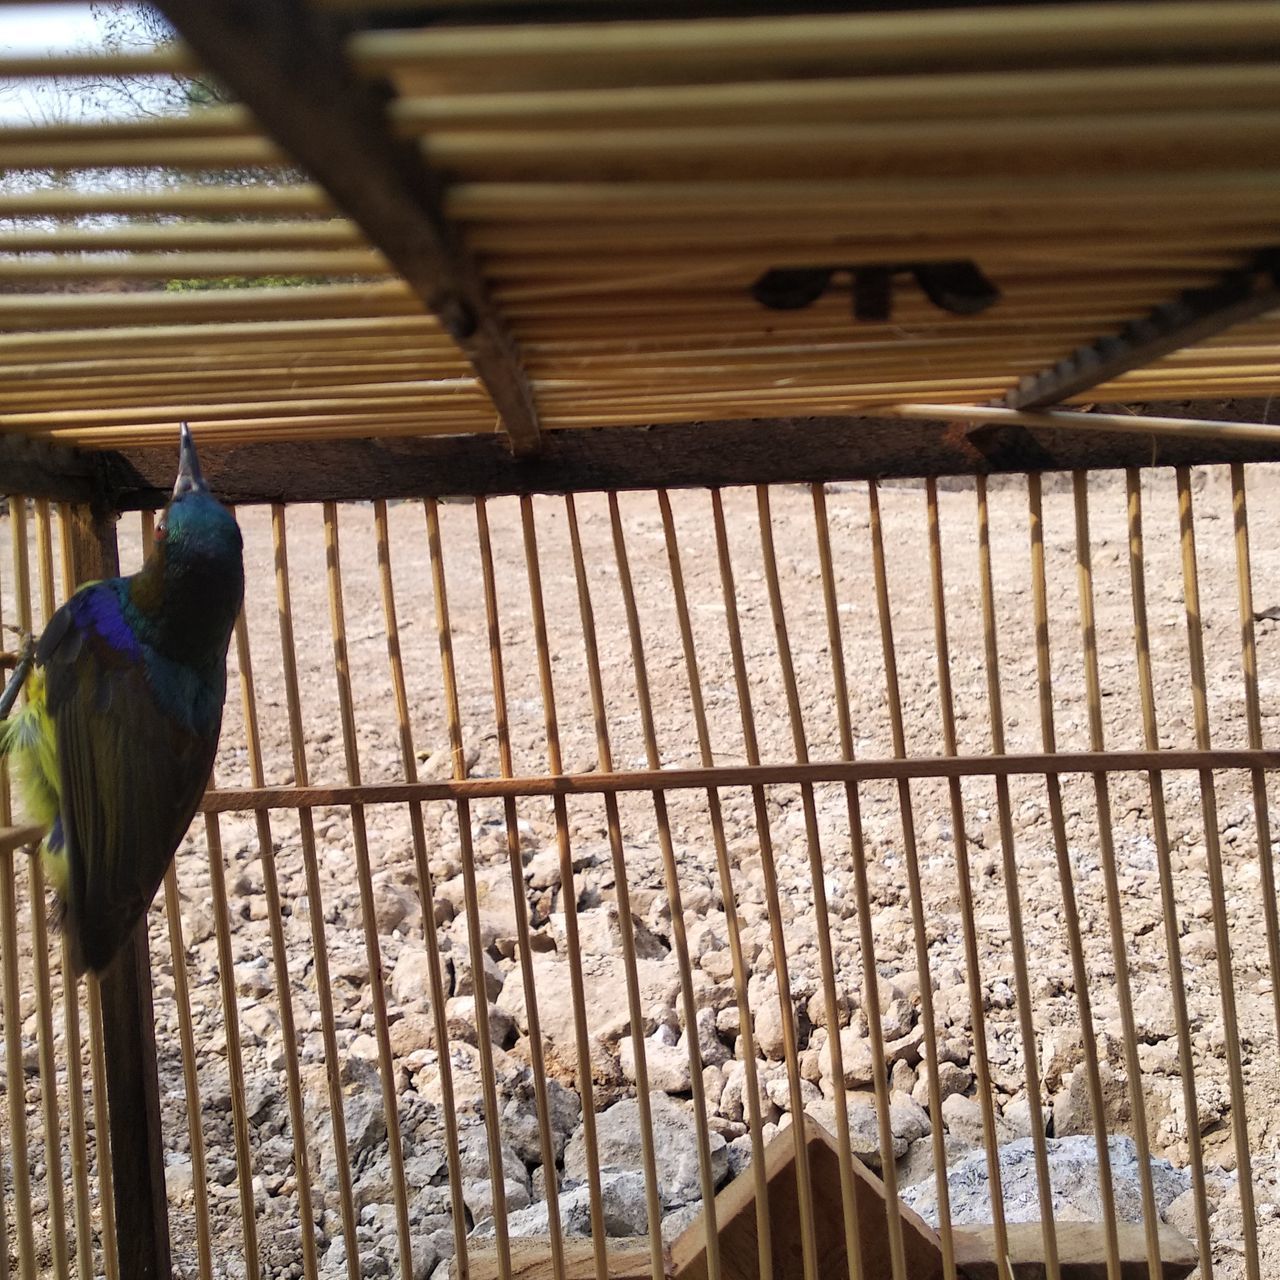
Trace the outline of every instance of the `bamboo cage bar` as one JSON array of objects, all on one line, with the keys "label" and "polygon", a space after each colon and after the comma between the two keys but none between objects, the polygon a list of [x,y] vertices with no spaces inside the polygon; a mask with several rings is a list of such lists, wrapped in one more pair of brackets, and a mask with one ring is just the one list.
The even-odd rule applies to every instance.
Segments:
[{"label": "bamboo cage bar", "polygon": [[[688,1048],[704,1222],[707,1242],[706,1264],[708,1280],[720,1280],[721,1268],[705,1088],[683,902],[665,795],[655,789],[653,800],[665,881],[671,913],[673,949],[677,958],[684,1025]],[[618,579],[622,592],[647,764],[652,769],[661,769],[661,755],[656,736],[653,710],[638,611],[616,492],[608,495],[609,517]],[[650,1241],[661,1241],[660,1229],[651,1217]]]},{"label": "bamboo cage bar", "polygon": [[[317,993],[323,1038],[332,1140],[334,1145],[340,1209],[344,1241],[356,1240],[357,1231],[347,1136],[344,1098],[328,965],[328,955],[313,817],[310,809],[298,809],[298,814],[307,890]],[[280,503],[272,506],[272,537],[277,595],[277,606],[293,768],[298,784],[304,786],[308,771],[296,656],[297,651],[288,560],[285,508]],[[347,1280],[359,1280],[358,1256],[347,1249]]]},{"label": "bamboo cage bar", "polygon": [[[777,982],[784,1059],[793,1109],[797,1116],[804,1112],[797,1057],[795,1013],[791,994],[785,936],[783,932],[771,828],[764,788],[758,785],[752,788],[755,827],[769,908],[770,931]],[[750,765],[758,764],[759,754],[754,714],[749,689],[737,603],[737,593],[720,491],[711,491],[718,564],[747,760]],[[817,1235],[809,1154],[798,1120],[792,1126],[795,1148],[796,1195],[800,1220],[801,1258],[805,1280],[811,1280],[817,1273]],[[761,521],[762,554],[766,535]]]},{"label": "bamboo cage bar", "polygon": [[[38,854],[28,860],[33,965],[36,1001],[38,1070],[43,1138],[49,1172],[49,1220],[52,1238],[52,1271],[57,1280],[65,1280],[69,1273],[66,1224],[66,1195],[63,1180],[61,1129],[56,1091],[48,933],[44,915],[44,877]],[[24,513],[13,521],[14,580],[19,609],[18,621],[24,635],[34,633],[34,614],[31,583],[28,530]]]},{"label": "bamboo cage bar", "polygon": [[[1140,1183],[1149,1275],[1154,1280],[1161,1272],[1158,1218],[1151,1176],[1148,1133],[1140,1085],[1141,1073],[1136,1051],[1136,1035],[1130,981],[1127,945],[1122,920],[1122,907],[1111,828],[1110,786],[1105,772],[1095,772],[1092,777],[1099,824],[1098,830],[1119,1005],[1125,1043],[1125,1058],[1136,1143],[1140,1161]],[[1077,568],[1081,631],[1091,747],[1101,750],[1103,743],[1102,697],[1098,664],[1092,566],[1089,535],[1086,473],[1073,473]]]},{"label": "bamboo cage bar", "polygon": [[[35,1246],[32,1216],[30,1171],[27,1157],[28,1143],[17,954],[18,944],[18,915],[16,897],[16,872],[17,850],[8,850],[6,858],[7,874],[0,875],[0,936],[5,944],[0,949],[0,977],[5,1015],[5,1056],[6,1088],[14,1200],[13,1204],[19,1275],[29,1275],[35,1272]],[[7,764],[0,789],[0,820],[6,826],[12,826],[13,814]],[[14,536],[14,596],[20,610],[29,596],[21,577],[18,538]],[[15,496],[9,499],[18,522],[25,522],[25,499]]]},{"label": "bamboo cage bar", "polygon": [[[270,940],[283,1045],[290,1128],[293,1141],[294,1176],[297,1186],[299,1220],[308,1225],[314,1220],[309,1162],[305,1138],[305,1127],[289,966],[282,924],[281,898],[274,865],[274,842],[269,814],[263,810],[255,814],[259,855],[270,926]],[[235,638],[251,778],[255,785],[263,785],[265,778],[248,630],[242,610],[236,621]],[[303,1275],[310,1280],[316,1275],[318,1265],[313,1234],[304,1229],[301,1241]]]},{"label": "bamboo cage bar", "polygon": [[[1163,776],[1155,768],[1148,773],[1152,817],[1160,874],[1161,897],[1174,1015],[1180,1058],[1185,1064],[1193,1062],[1185,986],[1183,981],[1177,904],[1171,862]],[[1130,578],[1145,745],[1150,749],[1159,747],[1159,732],[1151,671],[1151,652],[1145,580],[1141,482],[1140,477],[1130,470],[1126,476],[1128,517]],[[1189,1160],[1193,1171],[1197,1240],[1207,1280],[1211,1280],[1212,1260],[1208,1207],[1204,1193],[1204,1159],[1199,1125],[1188,1123]],[[1184,1114],[1189,1117],[1198,1115],[1195,1072],[1188,1068],[1182,1077]],[[1101,1115],[1101,1104],[1096,1098],[1093,1105]]]},{"label": "bamboo cage bar", "polygon": [[[402,1280],[411,1280],[412,1254],[398,1108],[393,1071],[378,935],[373,913],[373,892],[364,808],[358,802],[349,807],[358,878],[361,914],[375,1024],[378,1066],[388,1138]],[[343,597],[336,504],[328,503],[323,512],[330,624],[333,647],[333,662],[341,715],[342,739],[347,777],[354,786],[361,782]]]},{"label": "bamboo cage bar", "polygon": [[[78,1268],[83,1269],[92,1257],[92,1211],[84,1104],[84,1090],[78,993],[68,990],[67,976],[71,971],[69,946],[64,934],[59,949],[62,978],[63,1034],[67,1063],[67,1122],[69,1138],[75,1249],[74,1255]],[[43,499],[35,502],[42,624],[47,625],[55,610],[57,597],[53,550],[53,519],[50,504]],[[33,898],[40,900],[33,883]],[[33,912],[33,927],[39,910]]]},{"label": "bamboo cage bar", "polygon": [[102,1226],[104,1271],[109,1280],[118,1280],[120,1273],[118,1257],[118,1239],[115,1220],[114,1180],[112,1159],[108,1137],[109,1129],[106,1094],[106,1072],[103,1048],[101,996],[97,979],[87,981],[86,1001],[90,1028],[90,1046],[95,1127],[95,1151],[98,1170],[99,1208]]},{"label": "bamboo cage bar", "polygon": [[462,782],[401,782],[227,789],[210,788],[201,804],[201,812],[251,811],[258,807],[308,809],[355,803],[369,805],[441,800],[609,794],[652,790],[656,784],[665,790],[703,789],[709,786],[767,786],[806,783],[1032,775],[1053,776],[1162,769],[1170,772],[1208,769],[1280,771],[1280,751],[1220,748],[1209,751],[1174,749],[1097,751],[965,756],[912,756],[789,764],[725,765],[703,768],[666,768],[659,770],[631,770],[607,775],[554,773],[506,778],[470,778]]},{"label": "bamboo cage bar", "polygon": [[[768,1212],[759,1086],[747,984],[747,967],[744,959],[738,914],[734,905],[735,892],[724,827],[724,819],[719,790],[707,787],[708,811],[716,853],[717,871],[724,906],[741,1035],[744,1043],[744,1074],[752,1147],[751,1165],[755,1198],[754,1217],[760,1280],[773,1280],[773,1258],[770,1216]],[[667,492],[658,490],[665,540],[701,762],[704,769],[713,766],[713,753],[675,525]]]},{"label": "bamboo cage bar", "polygon": [[[539,1143],[544,1169],[555,1170],[555,1158],[550,1127],[545,1065],[530,940],[528,911],[523,889],[524,881],[517,808],[514,797],[505,797],[503,812],[514,897],[517,904],[516,918],[522,982],[526,996],[536,1113],[539,1121]],[[484,583],[485,607],[501,773],[504,778],[512,776],[512,758],[496,584],[488,519],[483,498],[476,500],[477,535]],[[554,1280],[565,1280],[564,1242],[560,1218],[557,1179],[548,1175],[546,1182],[549,1246]],[[646,1186],[650,1186],[650,1171],[646,1168]],[[656,1186],[656,1173],[652,1175],[652,1184]]]},{"label": "bamboo cage bar", "polygon": [[[1232,1106],[1232,1125],[1240,1183],[1246,1273],[1251,1280],[1260,1275],[1251,1157],[1249,1146],[1243,1074],[1239,1050],[1239,1029],[1234,989],[1231,939],[1228,924],[1217,816],[1216,785],[1211,771],[1200,771],[1199,778],[1220,985],[1220,993],[1227,1044],[1227,1060]],[[1176,469],[1183,581],[1196,743],[1202,750],[1211,744],[1202,634],[1202,621],[1196,552],[1193,501],[1187,468]]]},{"label": "bamboo cage bar", "polygon": [[[576,902],[566,900],[565,921],[566,950],[570,968],[578,1088],[582,1103],[583,1135],[590,1195],[591,1237],[595,1280],[606,1280],[608,1269],[593,1092]],[[553,773],[560,772],[562,765],[559,729],[547,629],[535,516],[532,501],[522,497],[520,507],[525,562],[537,656],[538,674],[543,710],[548,768]],[[554,815],[559,871],[562,885],[573,884],[573,869],[567,809],[563,796],[555,796]]]},{"label": "bamboo cage bar", "polygon": [[[1060,1269],[1052,1190],[1040,1096],[1041,1089],[1026,951],[1023,936],[1023,917],[1018,882],[1018,869],[1008,777],[995,779],[1000,841],[1008,913],[1010,946],[1014,966],[1015,996],[1023,1050],[1023,1063],[1030,1117],[1046,1275],[1049,1280],[1058,1280]],[[978,551],[982,614],[984,658],[992,751],[997,757],[1005,751],[1005,732],[989,534],[989,508],[985,476],[978,476],[976,485],[979,527]]]},{"label": "bamboo cage bar", "polygon": [[[854,1176],[848,1128],[848,1113],[830,931],[824,880],[823,856],[819,841],[818,822],[812,787],[800,786],[806,839],[813,890],[823,997],[826,1005],[835,1110],[836,1137],[840,1156],[840,1180],[843,1223],[850,1280],[863,1280],[863,1252],[855,1204]],[[797,763],[805,763],[809,754],[783,606],[767,486],[757,488],[757,516],[760,526],[761,550],[780,670],[786,695],[788,715]],[[803,1113],[803,1103],[798,1091],[799,1071],[792,1078],[794,1116]],[[892,1146],[882,1144],[881,1159],[884,1166],[892,1163]],[[867,1008],[868,1024],[879,1016],[879,1007]],[[896,1268],[903,1263],[891,1246],[891,1261]],[[906,1280],[898,1270],[893,1280]]]},{"label": "bamboo cage bar", "polygon": [[[498,1275],[505,1280],[511,1275],[511,1260],[506,1218],[505,1176],[492,1051],[493,1042],[489,1022],[473,848],[471,811],[467,800],[457,800],[459,840],[462,860],[466,915],[479,1054],[485,1094],[486,1121],[485,1126],[498,1258]],[[437,504],[433,499],[426,500],[425,507],[442,678],[446,700],[447,722],[453,777],[458,780],[466,775],[465,754],[461,723]]]},{"label": "bamboo cage bar", "polygon": [[[1066,827],[1060,778],[1047,774],[1045,782],[1076,997],[1098,1168],[1099,1194],[1104,1203],[1114,1202],[1114,1186],[1105,1122],[1104,1102],[1088,972],[1080,926],[1075,881]],[[1037,667],[1037,684],[1042,746],[1046,753],[1057,752],[1054,710],[1041,477],[1034,473],[1028,477],[1028,511]],[[1119,1280],[1121,1269],[1116,1223],[1109,1218],[1104,1224],[1105,1258],[1108,1280]],[[931,490],[931,518],[936,519],[936,488]],[[1158,746],[1149,739],[1147,747]]]},{"label": "bamboo cage bar", "polygon": [[[949,797],[957,882],[961,902],[967,986],[973,1026],[974,1059],[985,1156],[991,1192],[992,1222],[997,1258],[997,1270],[1003,1280],[1008,1280],[1008,1228],[1005,1218],[1002,1179],[995,1143],[995,1121],[986,1037],[977,933],[974,918],[972,879],[966,836],[964,801],[958,776],[949,778]],[[938,688],[944,751],[954,759],[957,743],[943,572],[941,532],[936,483],[931,478],[927,490],[932,614],[934,625]],[[892,639],[878,497],[875,487],[869,487],[878,617],[880,621],[887,685],[896,685],[896,658]],[[896,757],[905,755],[905,739],[899,710],[891,721]],[[941,1171],[947,1159],[941,1133],[935,1128],[935,1165]],[[938,1087],[935,1080],[936,1068],[930,1065],[931,1108]],[[904,823],[909,810],[910,791],[899,801]],[[949,1192],[939,1174],[939,1198],[942,1205]],[[939,1063],[936,1048],[931,1053],[930,1064]],[[927,1035],[934,1021],[931,1017],[925,1022]],[[891,707],[900,707],[900,698],[892,698]]]},{"label": "bamboo cage bar", "polygon": [[[617,796],[605,796],[606,827],[615,880],[622,955],[626,978],[628,1011],[634,1057],[637,1111],[641,1128],[646,1208],[649,1230],[650,1268],[654,1280],[666,1274],[661,1233],[661,1192],[656,1165],[644,1019],[636,963],[635,931]],[[594,616],[573,495],[566,495],[565,503],[596,736],[597,764],[606,774],[614,770],[602,682]],[[704,1133],[698,1134],[705,1203],[712,1204],[712,1195],[707,1194],[709,1159]],[[695,1038],[690,1037],[691,1081],[701,1081]],[[681,982],[687,987],[687,959],[682,964]],[[676,916],[676,897],[672,903],[673,927]],[[695,1024],[686,1018],[687,1028]]]},{"label": "bamboo cage bar", "polygon": [[234,965],[229,917],[229,902],[226,885],[224,853],[218,814],[205,813],[205,839],[209,857],[215,936],[217,940],[220,984],[227,1048],[227,1060],[234,1140],[237,1187],[243,1231],[243,1255],[246,1268],[252,1274],[261,1268],[253,1178],[252,1154],[238,1009],[234,979]]},{"label": "bamboo cage bar", "polygon": [[[174,978],[174,1002],[177,1007],[179,1031],[183,1055],[183,1086],[187,1109],[187,1128],[193,1175],[194,1207],[197,1266],[201,1280],[212,1277],[213,1264],[209,1201],[199,1077],[196,1062],[196,1043],[188,980],[181,911],[181,900],[176,868],[171,864],[164,878],[165,913]],[[145,554],[149,554],[155,544],[155,523],[154,512],[140,512],[141,545]]]},{"label": "bamboo cage bar", "polygon": [[[880,1011],[879,985],[874,963],[875,948],[870,926],[870,897],[866,871],[866,853],[862,826],[861,799],[856,783],[847,782],[845,787],[856,895],[860,926],[859,937],[873,1071],[883,1178],[886,1190],[886,1208],[891,1268],[896,1280],[905,1273],[906,1264],[895,1163],[887,1155],[893,1150],[890,1105],[882,1019],[873,1015]],[[854,754],[848,689],[834,575],[829,522],[824,487],[816,484],[812,489],[817,540],[842,760],[852,761]],[[949,1212],[942,1212],[941,1238],[945,1280],[955,1280],[955,1260]],[[945,1180],[938,1178],[940,1204],[946,1204]],[[941,1126],[935,1126],[934,1159],[941,1141]],[[828,1027],[836,1026],[829,1000]]]},{"label": "bamboo cage bar", "polygon": [[[416,871],[428,947],[429,975],[436,1041],[440,1049],[439,1058],[452,1205],[455,1224],[455,1247],[465,1269],[466,1260],[465,1219],[456,1119],[454,1113],[452,1069],[447,1051],[448,1035],[443,976],[436,925],[434,885],[428,859],[421,804],[410,802],[409,809]],[[374,511],[384,617],[386,623],[388,655],[396,704],[403,767],[408,781],[416,778],[416,764],[395,607],[385,501],[377,503]]]},{"label": "bamboo cage bar", "polygon": [[[1258,665],[1249,541],[1246,484],[1243,468],[1237,464],[1231,468],[1231,487],[1237,559],[1237,582],[1240,608],[1242,673],[1244,682],[1249,746],[1262,745],[1262,734],[1258,684]],[[1280,973],[1280,910],[1277,905],[1265,775],[1255,770],[1251,776],[1254,814],[1257,831],[1260,884],[1271,973]],[[1280,1043],[1280,993],[1273,988],[1278,1038]]]}]

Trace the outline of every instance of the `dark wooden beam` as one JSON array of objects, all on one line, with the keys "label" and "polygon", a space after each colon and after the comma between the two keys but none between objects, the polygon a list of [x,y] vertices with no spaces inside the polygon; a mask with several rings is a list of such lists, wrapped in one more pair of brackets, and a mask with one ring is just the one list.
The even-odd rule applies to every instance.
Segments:
[{"label": "dark wooden beam", "polygon": [[109,465],[105,455],[73,450],[52,445],[20,435],[0,435],[0,492],[6,496],[16,494],[53,500],[100,506],[106,491],[105,472]]},{"label": "dark wooden beam", "polygon": [[1250,268],[1229,273],[1215,285],[1183,291],[1177,298],[1152,310],[1148,316],[1128,323],[1119,335],[1104,337],[1075,351],[1044,371],[1024,377],[1002,402],[1014,409],[1037,409],[1055,405],[1129,371],[1143,367],[1176,350],[1198,343],[1236,325],[1280,307],[1280,250],[1269,249],[1259,253]]},{"label": "dark wooden beam", "polygon": [[516,453],[531,453],[538,447],[539,429],[533,397],[516,344],[493,303],[477,266],[443,209],[441,180],[428,167],[415,140],[399,139],[389,125],[385,109],[390,87],[359,79],[343,53],[340,28],[299,0],[159,0],[158,6],[201,60],[252,112],[262,127],[364,232],[441,322],[470,360],[494,403]]},{"label": "dark wooden beam", "polygon": [[[546,432],[542,451],[533,458],[513,458],[500,437],[490,435],[202,446],[202,470],[219,497],[238,504],[485,494],[490,495],[830,481],[1261,461],[1280,461],[1280,446],[1272,442],[1191,440],[1094,431],[1028,429],[1024,448],[1015,439],[995,448],[960,424],[845,417],[713,422]],[[158,507],[165,502],[173,482],[174,450],[167,444],[110,455],[107,501],[116,510]]]}]

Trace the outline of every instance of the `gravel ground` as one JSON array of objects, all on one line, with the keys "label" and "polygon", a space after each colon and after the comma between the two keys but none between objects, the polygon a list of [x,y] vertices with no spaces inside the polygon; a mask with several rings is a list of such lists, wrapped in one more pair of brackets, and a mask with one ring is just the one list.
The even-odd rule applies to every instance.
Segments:
[{"label": "gravel ground", "polygon": [[[317,1252],[324,1274],[346,1268],[312,930],[322,922],[334,1010],[363,1274],[398,1273],[387,1125],[359,873],[367,838],[370,930],[383,972],[415,1277],[446,1267],[454,1247],[443,1142],[443,1081],[430,1000],[411,816],[401,805],[315,810],[317,902],[308,886],[296,813],[218,818],[262,1274],[302,1275],[294,1145],[260,839],[267,838],[282,913],[312,1181]],[[1230,959],[1219,956],[1199,777],[1163,775],[1200,1133],[1213,1216],[1214,1275],[1244,1275],[1236,1133],[1229,1064],[1238,1051],[1263,1257],[1278,1247],[1276,1005],[1267,966],[1257,835],[1247,774],[1215,778]],[[935,1194],[929,1133],[946,1131],[956,1220],[981,1220],[990,1193],[968,1156],[980,1138],[971,1007],[948,787],[937,779],[910,784],[943,1093],[939,1116],[920,1067],[924,978],[916,955],[900,789],[887,780],[860,787],[881,1016],[892,1059],[890,1110],[899,1180],[924,1213]],[[1048,798],[1043,778],[1010,779],[1013,848],[1003,851],[993,782],[963,779],[981,995],[1000,1139],[1016,1164],[1031,1124],[1005,868],[1016,866],[1044,1118],[1063,1177],[1059,1217],[1097,1217],[1079,1015]],[[1192,1235],[1189,1147],[1150,792],[1146,774],[1115,774],[1107,782],[1144,1119],[1164,1216]],[[621,929],[605,806],[598,796],[565,804],[611,1235],[646,1229]],[[634,916],[666,1236],[696,1214],[699,1193],[686,1034],[660,824],[646,793],[619,797],[628,901]],[[744,1047],[705,791],[667,798],[692,969],[702,1081],[719,1182],[741,1170],[748,1156]],[[514,1230],[545,1229],[546,1173],[533,1109],[526,999],[516,954],[513,897],[500,801],[470,806],[504,1176]],[[214,886],[201,821],[177,858],[217,1275],[246,1276]],[[535,930],[534,982],[552,1087],[552,1136],[566,1221],[585,1223],[582,1082],[575,1050],[563,891],[552,805],[523,799],[518,805],[526,901]],[[1122,1212],[1136,1212],[1137,1163],[1097,791],[1090,776],[1064,776],[1061,793]],[[442,802],[422,806],[442,949],[468,1228],[491,1233],[493,1195],[480,1121],[485,1111],[456,808]],[[818,994],[821,978],[803,796],[794,784],[766,790],[806,1109],[831,1124],[828,1011]],[[907,751],[934,755],[942,749],[924,489],[881,490],[884,537]],[[366,782],[403,779],[402,744],[391,695],[372,510],[356,504],[339,512],[358,770]],[[837,486],[827,495],[856,754],[893,753],[865,485]],[[816,761],[841,752],[811,496],[794,487],[772,491],[772,523],[807,750]],[[762,1119],[767,1137],[787,1126],[794,1105],[784,1063],[765,870],[750,790],[719,793],[750,987]],[[700,762],[659,507],[652,494],[619,499],[664,767]],[[312,784],[346,782],[351,762],[343,741],[319,509],[290,511],[289,558],[308,774]],[[874,1165],[879,1158],[843,787],[814,787],[854,1145]],[[1214,746],[1247,746],[1230,490],[1220,469],[1193,474],[1208,694]],[[1104,738],[1109,749],[1142,749],[1124,498],[1119,477],[1094,477],[1089,493]],[[389,508],[392,557],[413,747],[421,777],[442,778],[451,768],[425,523],[420,503]],[[993,484],[990,508],[1005,750],[1041,750],[1025,483]],[[1162,747],[1195,747],[1177,512],[1171,473],[1153,469],[1143,480],[1150,638]],[[748,760],[706,493],[672,494],[715,763]],[[473,508],[442,504],[445,556],[466,767],[472,778],[501,771]],[[535,502],[551,659],[565,771],[593,771],[599,763],[565,507],[559,498]],[[992,750],[972,487],[940,493],[947,609],[960,754]],[[543,716],[518,502],[489,503],[514,773],[547,771]],[[797,758],[760,553],[755,493],[723,494],[760,757],[775,763]],[[615,769],[647,766],[608,508],[600,497],[577,500]],[[1046,477],[1044,503],[1054,711],[1059,750],[1086,750],[1091,742],[1079,616],[1073,500],[1065,477]],[[269,512],[245,509],[248,616],[263,773],[267,785],[294,782]],[[196,1276],[194,1185],[173,970],[162,909],[152,913],[159,1053],[177,1275]],[[1250,475],[1255,608],[1280,604],[1280,472],[1258,467]],[[50,1252],[33,998],[21,1004],[38,1250]],[[235,647],[217,784],[252,785]],[[1273,621],[1257,624],[1264,742],[1274,743],[1280,684]],[[1009,1214],[1037,1217],[1020,1170],[1004,1171]],[[1220,978],[1229,962],[1238,1038],[1227,1035]],[[122,560],[138,558],[137,526],[121,524]],[[18,876],[20,919],[29,921],[25,871]],[[18,970],[31,991],[29,935]]]}]

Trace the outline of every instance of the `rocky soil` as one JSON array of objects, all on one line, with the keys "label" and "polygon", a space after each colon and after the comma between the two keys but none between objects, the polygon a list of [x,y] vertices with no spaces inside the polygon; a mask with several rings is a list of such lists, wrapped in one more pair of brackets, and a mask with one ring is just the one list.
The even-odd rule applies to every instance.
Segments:
[{"label": "rocky soil", "polygon": [[[529,1025],[502,802],[470,805],[481,967],[473,965],[456,805],[432,801],[419,809],[443,962],[448,1048],[438,1045],[414,849],[416,815],[402,805],[315,809],[314,896],[297,813],[229,814],[213,820],[229,905],[224,964],[205,824],[198,822],[178,859],[185,966],[195,1037],[201,1110],[188,1109],[169,935],[158,903],[151,932],[176,1274],[196,1276],[196,1196],[189,1123],[199,1119],[207,1166],[216,1276],[247,1275],[230,1063],[242,1057],[247,1173],[264,1276],[302,1275],[298,1189],[277,971],[287,965],[320,1271],[339,1276],[356,1246],[362,1275],[399,1274],[394,1179],[378,1060],[389,1052],[415,1278],[444,1273],[455,1247],[444,1138],[446,1054],[460,1135],[466,1227],[474,1241],[494,1231],[476,990],[487,996],[506,1203],[513,1232],[545,1231],[548,1178],[534,1104]],[[880,1010],[865,1009],[845,788],[825,783],[813,795],[840,1001],[825,1008],[804,796],[795,784],[769,787],[765,799],[781,906],[774,920],[751,791],[725,787],[720,800],[744,955],[765,1140],[792,1123],[772,924],[781,930],[799,1040],[799,1099],[820,1123],[834,1124],[830,1039],[838,1022],[854,1151],[881,1167],[867,1013],[878,1015],[888,1046],[892,1156],[905,1199],[936,1215],[932,1131],[944,1130],[955,1221],[989,1218],[974,1031],[984,1025],[1009,1217],[1039,1217],[1027,1153],[1032,1123],[1006,871],[1015,866],[1042,1097],[1061,1219],[1098,1217],[1096,1166],[1068,929],[1044,778],[1014,776],[1008,785],[1013,847],[1001,848],[999,793],[990,778],[960,783],[982,1009],[971,1003],[949,790],[945,781],[867,782],[860,788]],[[716,1183],[742,1171],[751,1156],[745,1046],[706,792],[678,791],[667,802],[692,974],[693,1025],[685,1014],[659,817],[651,794],[619,796],[623,886],[600,797],[572,797],[563,808],[574,881],[562,878],[553,805],[522,799],[516,808],[562,1220],[573,1233],[590,1225],[572,987],[581,978],[608,1232],[620,1238],[647,1231],[633,1037],[645,1040],[666,1237],[693,1219],[701,1197],[688,1040],[697,1038]],[[1124,960],[1132,993],[1142,1115],[1154,1155],[1158,1204],[1170,1223],[1194,1236],[1189,1136],[1200,1135],[1211,1201],[1215,1276],[1244,1275],[1236,1135],[1247,1132],[1263,1256],[1279,1246],[1277,1031],[1249,775],[1219,773],[1210,821],[1220,840],[1229,959],[1220,954],[1199,776],[1163,774],[1192,1061],[1180,1060],[1149,780],[1142,772],[1112,775],[1106,788]],[[343,743],[319,510],[290,511],[288,545],[308,776],[313,785],[401,780],[406,774],[389,673],[371,507],[341,509],[341,561],[357,741]],[[1095,781],[1065,775],[1062,800],[1121,1214],[1140,1215],[1134,1118]],[[899,683],[909,753],[942,751],[924,490],[897,486],[880,492]],[[855,750],[861,758],[893,753],[865,486],[842,486],[828,498]],[[841,753],[810,494],[781,488],[771,494],[774,533],[807,752],[818,761]],[[700,762],[658,502],[639,494],[620,499],[664,767]],[[391,556],[416,768],[422,778],[447,778],[452,767],[423,510],[412,502],[390,508]],[[1006,751],[1041,750],[1025,484],[993,485],[990,523]],[[1122,481],[1094,477],[1090,511],[1105,746],[1143,748]],[[1247,746],[1228,477],[1212,469],[1193,476],[1213,745]],[[1196,745],[1173,475],[1153,470],[1143,482],[1152,660],[1163,747]],[[441,506],[466,773],[477,778],[501,772],[480,558],[471,505]],[[707,494],[672,494],[716,764],[747,760]],[[558,498],[535,502],[561,750],[566,772],[594,771],[598,758],[565,506]],[[992,750],[973,490],[940,494],[951,663],[960,754]],[[755,494],[737,489],[724,495],[759,753],[767,763],[797,758],[760,553]],[[545,773],[548,752],[517,502],[490,502],[514,774]],[[590,496],[577,502],[615,769],[646,768],[646,747],[606,502]],[[1053,477],[1044,497],[1055,725],[1061,751],[1090,745],[1071,486]],[[270,513],[245,510],[249,634],[264,783],[296,782],[279,635]],[[1259,467],[1249,480],[1255,608],[1280,604],[1280,472]],[[48,1262],[47,1188],[33,1000],[21,1006],[36,1227]],[[321,995],[331,999],[359,1238],[343,1238]],[[217,786],[242,788],[258,781],[234,652]],[[1275,621],[1258,623],[1263,739],[1273,743],[1280,702]],[[623,893],[633,916],[643,1027],[630,1026],[619,907]],[[903,795],[913,817],[929,973],[922,972],[913,923]],[[931,1115],[920,1006],[927,990],[934,1006],[941,1108]],[[283,957],[273,950],[263,848],[278,886]],[[380,1046],[371,974],[380,973],[389,1026]],[[1239,1035],[1230,1036],[1220,989],[1231,978]],[[1194,1067],[1198,1114],[1186,1116],[1182,1075]],[[137,529],[120,528],[126,568],[138,562]],[[576,976],[567,955],[572,910],[583,956]],[[319,989],[313,935],[321,928],[328,973]],[[222,979],[235,989],[235,1025],[223,1009]],[[25,934],[19,972],[30,991],[30,940]],[[1244,1113],[1228,1070],[1238,1052]]]}]

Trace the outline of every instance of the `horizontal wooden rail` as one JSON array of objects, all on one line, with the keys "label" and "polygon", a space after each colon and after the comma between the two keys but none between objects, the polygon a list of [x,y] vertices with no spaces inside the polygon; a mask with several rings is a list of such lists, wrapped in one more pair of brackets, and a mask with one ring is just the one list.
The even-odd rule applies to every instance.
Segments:
[{"label": "horizontal wooden rail", "polygon": [[0,856],[8,855],[23,847],[35,844],[44,838],[45,828],[38,825],[0,826]]},{"label": "horizontal wooden rail", "polygon": [[207,813],[272,809],[309,809],[319,807],[518,797],[613,794],[622,792],[681,790],[747,786],[852,782],[871,780],[1081,774],[1148,771],[1280,769],[1280,750],[1207,750],[1111,751],[910,758],[646,770],[611,773],[556,774],[518,778],[487,777],[445,781],[297,787],[291,786],[209,790],[201,807]]}]

